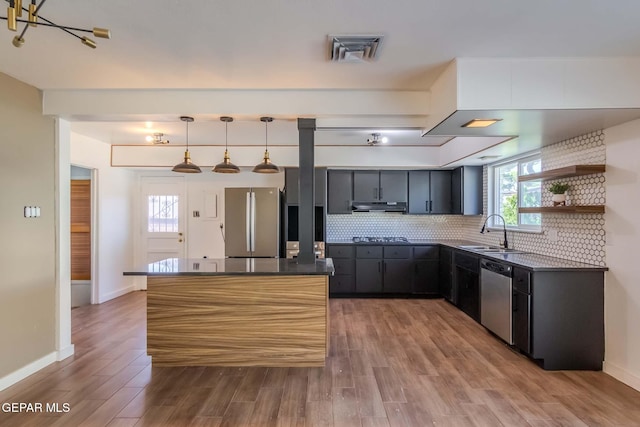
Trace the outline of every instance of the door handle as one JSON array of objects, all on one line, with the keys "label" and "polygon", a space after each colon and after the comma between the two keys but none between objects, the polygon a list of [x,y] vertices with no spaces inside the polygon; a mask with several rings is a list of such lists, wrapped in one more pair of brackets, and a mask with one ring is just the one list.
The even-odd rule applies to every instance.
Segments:
[{"label": "door handle", "polygon": [[179,241],[177,242],[183,242],[183,239],[181,238],[177,240]]},{"label": "door handle", "polygon": [[179,236],[183,236],[183,233],[181,232],[178,233]]},{"label": "door handle", "polygon": [[433,203],[431,199],[429,202],[429,211],[432,212],[433,208]]},{"label": "door handle", "polygon": [[383,189],[381,186],[379,189],[379,199],[382,200],[383,196]]},{"label": "door handle", "polygon": [[429,200],[425,201],[425,211],[428,212],[429,212],[429,201],[427,201]]}]

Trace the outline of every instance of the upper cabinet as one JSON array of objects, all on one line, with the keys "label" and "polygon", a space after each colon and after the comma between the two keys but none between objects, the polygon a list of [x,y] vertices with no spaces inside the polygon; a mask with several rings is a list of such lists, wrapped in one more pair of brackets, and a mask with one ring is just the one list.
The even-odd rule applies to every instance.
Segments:
[{"label": "upper cabinet", "polygon": [[[287,204],[292,205],[297,205],[299,202],[299,168],[285,168],[285,199]],[[326,189],[327,185],[327,168],[315,168],[315,191],[314,198],[316,206],[324,206],[326,202],[327,193]]]},{"label": "upper cabinet", "polygon": [[409,214],[448,214],[481,215],[483,206],[483,175],[482,166],[466,166],[451,170],[413,170],[409,171],[393,170],[328,170],[328,186],[327,197],[328,203],[327,214],[341,214],[352,213],[352,202],[402,202],[407,203]]},{"label": "upper cabinet", "polygon": [[350,170],[329,170],[327,176],[328,189],[327,200],[327,214],[343,214],[352,213],[353,187],[353,172]]},{"label": "upper cabinet", "polygon": [[449,214],[453,213],[452,206],[452,171],[448,170],[436,170],[432,171],[409,171],[409,204],[408,213],[413,214]]},{"label": "upper cabinet", "polygon": [[452,213],[466,215],[483,215],[483,166],[463,166],[452,170]]},{"label": "upper cabinet", "polygon": [[375,201],[384,202],[407,202],[407,171],[388,170],[376,171],[365,171],[357,170],[353,172],[353,200],[365,202]]}]

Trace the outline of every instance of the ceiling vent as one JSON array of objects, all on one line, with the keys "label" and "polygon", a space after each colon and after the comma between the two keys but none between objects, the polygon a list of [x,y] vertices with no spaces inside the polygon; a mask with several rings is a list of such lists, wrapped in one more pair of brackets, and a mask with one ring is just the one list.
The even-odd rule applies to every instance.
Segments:
[{"label": "ceiling vent", "polygon": [[329,35],[329,49],[331,61],[342,62],[366,62],[375,60],[377,55],[383,36],[333,36]]}]

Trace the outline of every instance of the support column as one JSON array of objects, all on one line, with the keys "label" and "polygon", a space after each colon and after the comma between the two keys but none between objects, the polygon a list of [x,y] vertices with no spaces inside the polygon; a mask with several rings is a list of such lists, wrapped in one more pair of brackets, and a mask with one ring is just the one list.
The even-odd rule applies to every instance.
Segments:
[{"label": "support column", "polygon": [[316,123],[315,119],[304,119],[298,118],[299,142],[299,210],[298,214],[299,240],[299,246],[298,263],[303,264],[315,264],[314,236],[315,212],[314,190],[315,186],[314,161],[314,134],[316,127]]}]

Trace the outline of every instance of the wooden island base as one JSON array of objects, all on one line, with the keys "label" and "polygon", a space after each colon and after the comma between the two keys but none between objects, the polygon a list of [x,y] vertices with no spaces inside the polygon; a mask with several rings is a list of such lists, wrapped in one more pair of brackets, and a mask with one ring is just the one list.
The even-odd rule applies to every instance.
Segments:
[{"label": "wooden island base", "polygon": [[147,284],[147,347],[154,366],[263,366],[267,367],[324,366],[328,350],[328,279],[326,275],[211,275],[207,276],[177,275],[173,276],[149,276]]}]

